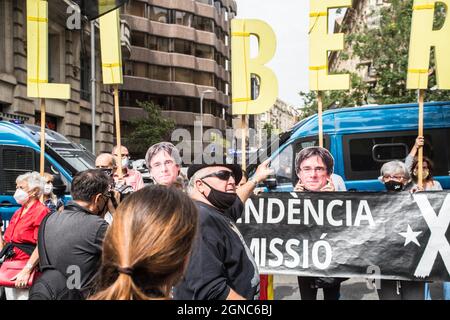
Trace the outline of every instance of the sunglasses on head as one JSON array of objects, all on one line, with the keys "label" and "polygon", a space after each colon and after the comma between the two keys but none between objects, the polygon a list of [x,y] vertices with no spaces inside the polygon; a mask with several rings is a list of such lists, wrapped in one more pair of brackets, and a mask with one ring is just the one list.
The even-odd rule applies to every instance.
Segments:
[{"label": "sunglasses on head", "polygon": [[232,171],[220,170],[222,171],[215,172],[207,175],[203,177],[202,178],[202,179],[210,177],[215,177],[221,180],[223,180],[228,181],[230,177],[236,178],[233,172]]}]

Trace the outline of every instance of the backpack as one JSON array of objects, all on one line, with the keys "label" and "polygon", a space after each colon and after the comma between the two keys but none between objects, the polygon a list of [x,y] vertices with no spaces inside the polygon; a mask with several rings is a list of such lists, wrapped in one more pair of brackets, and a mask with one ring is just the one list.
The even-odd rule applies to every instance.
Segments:
[{"label": "backpack", "polygon": [[67,278],[64,273],[52,266],[49,260],[45,246],[45,242],[44,237],[45,227],[48,217],[52,214],[58,214],[56,213],[49,213],[43,220],[38,231],[38,248],[40,269],[42,273],[40,277],[35,281],[30,290],[29,295],[29,300],[83,300],[84,298],[80,290],[76,289],[69,289],[67,285]]}]

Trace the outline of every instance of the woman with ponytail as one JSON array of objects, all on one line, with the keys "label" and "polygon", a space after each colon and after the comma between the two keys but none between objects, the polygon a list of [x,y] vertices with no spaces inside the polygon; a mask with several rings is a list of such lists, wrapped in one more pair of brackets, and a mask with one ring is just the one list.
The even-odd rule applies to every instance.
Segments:
[{"label": "woman with ponytail", "polygon": [[180,280],[184,272],[194,239],[196,234],[198,214],[195,206],[188,196],[175,189],[162,186],[150,186],[142,189],[130,195],[119,205],[113,222],[106,234],[103,244],[102,262],[99,273],[96,293],[89,299],[96,300],[134,300],[171,299],[171,288]]}]

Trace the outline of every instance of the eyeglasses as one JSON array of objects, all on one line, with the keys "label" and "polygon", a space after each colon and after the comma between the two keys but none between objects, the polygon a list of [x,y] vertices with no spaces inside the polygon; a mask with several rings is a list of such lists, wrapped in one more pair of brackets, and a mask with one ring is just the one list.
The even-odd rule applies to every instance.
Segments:
[{"label": "eyeglasses", "polygon": [[[124,158],[129,157],[129,154],[121,154],[121,157]],[[113,154],[114,157],[118,157],[118,154]]]},{"label": "eyeglasses", "polygon": [[303,167],[305,168],[300,168],[300,171],[304,171],[303,172],[308,174],[314,172],[312,171],[319,173],[323,173],[327,170],[326,169],[325,167],[314,167],[316,168],[308,167]]},{"label": "eyeglasses", "polygon": [[230,177],[236,178],[233,172],[232,171],[220,170],[222,171],[215,172],[207,175],[201,178],[202,179],[210,177],[215,177],[221,180],[228,181]]}]

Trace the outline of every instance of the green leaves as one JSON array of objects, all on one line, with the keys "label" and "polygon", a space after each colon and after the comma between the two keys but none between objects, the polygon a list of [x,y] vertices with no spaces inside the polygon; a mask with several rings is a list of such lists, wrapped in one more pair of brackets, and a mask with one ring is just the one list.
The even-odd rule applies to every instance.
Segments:
[{"label": "green leaves", "polygon": [[160,107],[152,102],[141,102],[137,101],[138,105],[144,109],[147,115],[147,117],[140,118],[133,120],[127,125],[129,133],[126,136],[125,140],[127,146],[133,154],[136,153],[142,155],[147,151],[148,147],[156,143],[169,139],[171,133],[175,127],[175,122],[172,120],[162,116]]}]

